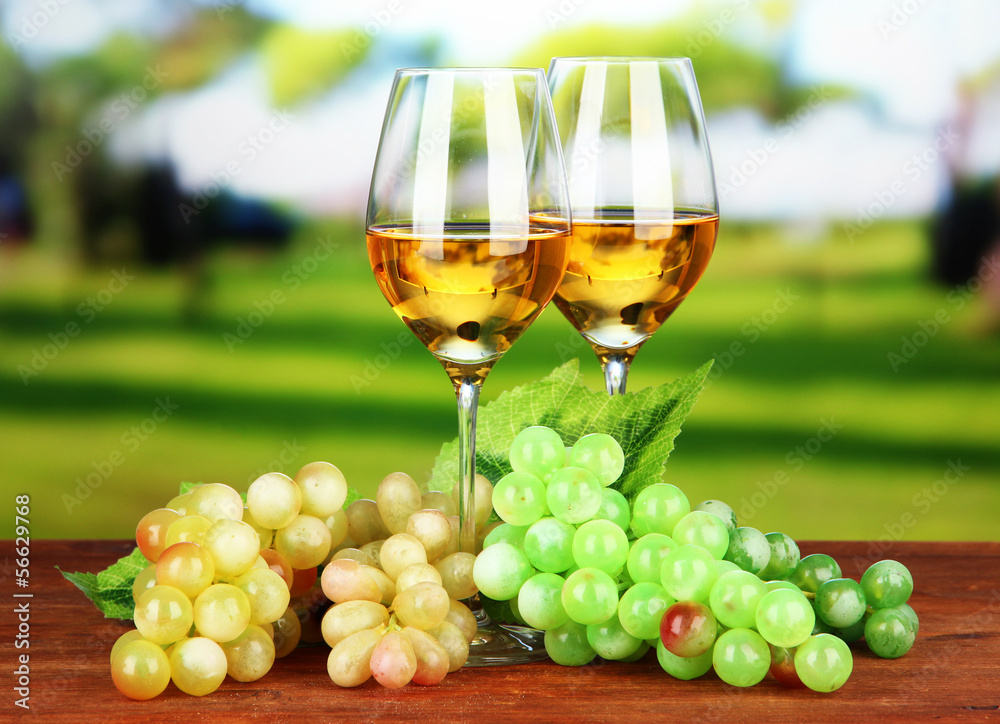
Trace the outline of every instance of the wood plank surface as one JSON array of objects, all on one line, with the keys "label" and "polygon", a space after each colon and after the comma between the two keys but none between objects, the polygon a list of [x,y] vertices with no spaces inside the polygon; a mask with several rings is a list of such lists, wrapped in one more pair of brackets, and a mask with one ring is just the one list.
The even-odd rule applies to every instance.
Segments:
[{"label": "wood plank surface", "polygon": [[[29,588],[15,588],[13,541],[2,541],[6,565],[0,573],[4,614],[0,623],[0,648],[4,682],[0,721],[89,722],[192,722],[206,715],[207,721],[336,722],[371,721],[686,721],[1000,721],[1000,543],[927,543],[805,542],[802,553],[825,552],[838,559],[846,575],[857,578],[870,561],[891,557],[908,565],[916,582],[911,604],[922,619],[916,646],[900,660],[882,660],[870,654],[862,643],[853,645],[855,670],[844,688],[831,694],[786,689],[769,678],[757,686],[744,690],[726,685],[711,673],[692,682],[675,681],[660,669],[652,652],[636,664],[596,661],[581,668],[560,667],[547,661],[527,665],[461,669],[434,687],[409,686],[392,692],[371,681],[353,690],[338,689],[326,676],[326,647],[301,648],[277,663],[269,674],[255,683],[239,683],[227,678],[218,692],[202,698],[188,697],[171,684],[161,696],[148,702],[131,701],[117,692],[111,681],[108,656],[113,641],[132,624],[107,619],[53,567],[74,571],[98,571],[131,550],[132,543],[117,541],[32,541]],[[29,653],[30,710],[14,706],[18,655]],[[14,607],[28,600],[30,648],[15,648],[19,622]],[[33,594],[31,599],[13,598],[24,591]]]}]

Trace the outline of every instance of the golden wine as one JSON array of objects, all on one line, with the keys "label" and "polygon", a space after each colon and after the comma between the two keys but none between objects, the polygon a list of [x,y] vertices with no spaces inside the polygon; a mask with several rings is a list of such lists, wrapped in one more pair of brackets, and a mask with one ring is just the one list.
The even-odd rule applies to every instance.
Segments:
[{"label": "golden wine", "polygon": [[562,278],[569,256],[569,234],[566,228],[553,228],[551,224],[534,223],[527,229],[504,233],[486,224],[449,223],[439,235],[417,235],[411,226],[387,226],[370,228],[366,233],[369,259],[378,284],[396,313],[451,374],[485,376],[490,367],[518,338],[552,298]]},{"label": "golden wine", "polygon": [[601,358],[628,350],[631,357],[642,343],[651,336],[679,305],[699,280],[708,264],[714,248],[719,220],[718,214],[705,212],[679,212],[669,221],[636,221],[631,210],[602,210],[596,219],[574,220],[569,263],[562,283],[554,299],[556,305],[574,326],[591,344]]}]

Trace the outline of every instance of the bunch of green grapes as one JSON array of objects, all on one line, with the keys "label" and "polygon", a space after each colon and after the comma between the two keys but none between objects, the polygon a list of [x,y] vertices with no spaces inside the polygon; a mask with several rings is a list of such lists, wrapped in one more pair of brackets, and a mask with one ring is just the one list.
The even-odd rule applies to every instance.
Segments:
[{"label": "bunch of green grapes", "polygon": [[545,649],[552,660],[565,665],[585,665],[598,656],[610,660],[637,661],[653,646],[663,670],[680,679],[693,679],[713,669],[722,680],[737,686],[755,685],[768,674],[789,685],[831,692],[844,684],[854,663],[847,643],[864,637],[871,651],[882,657],[902,656],[913,645],[918,619],[906,602],[912,590],[912,577],[901,563],[884,560],[872,566],[858,582],[843,577],[834,558],[820,554],[800,558],[798,545],[787,535],[738,526],[733,508],[718,500],[705,501],[693,507],[682,490],[667,483],[648,485],[630,503],[612,487],[624,468],[624,451],[609,434],[587,434],[568,449],[554,430],[535,425],[516,435],[510,450],[511,473],[499,480],[492,492],[492,505],[503,522],[489,530],[473,569],[474,583],[487,598],[508,602],[517,621],[545,632]]},{"label": "bunch of green grapes", "polygon": [[348,536],[324,567],[321,579],[322,591],[333,604],[322,617],[321,635],[331,649],[328,659],[328,673],[335,685],[353,688],[373,677],[383,686],[396,689],[412,682],[431,686],[465,664],[477,627],[475,615],[460,601],[477,593],[471,577],[475,554],[457,551],[457,520],[452,499],[438,491],[422,494],[413,479],[404,473],[392,473],[379,484],[375,500],[357,500],[346,509]]},{"label": "bunch of green grapes", "polygon": [[318,461],[302,467],[294,479],[279,473],[267,473],[250,484],[245,505],[238,491],[224,484],[200,484],[143,517],[137,527],[136,542],[150,564],[136,576],[133,587],[135,629],[120,637],[111,651],[112,677],[117,688],[132,699],[149,699],[161,693],[171,680],[183,692],[200,697],[216,690],[227,675],[244,682],[257,680],[269,671],[275,659],[289,654],[298,644],[303,631],[293,600],[307,596],[317,577],[317,566],[328,559],[333,542],[346,537],[346,521],[343,509],[348,485],[336,466]]}]

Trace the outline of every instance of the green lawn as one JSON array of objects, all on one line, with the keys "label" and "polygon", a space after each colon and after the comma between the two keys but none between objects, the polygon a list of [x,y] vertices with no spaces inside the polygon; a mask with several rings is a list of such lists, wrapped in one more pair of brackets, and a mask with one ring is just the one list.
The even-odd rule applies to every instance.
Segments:
[{"label": "green lawn", "polygon": [[[259,473],[271,468],[291,473],[308,461],[324,459],[337,464],[363,495],[372,495],[380,478],[397,469],[425,480],[440,445],[455,435],[454,399],[443,371],[392,314],[369,275],[360,232],[330,227],[341,247],[327,260],[314,264],[318,230],[303,231],[293,248],[276,256],[219,251],[210,261],[211,286],[199,321],[182,321],[187,285],[180,276],[126,267],[136,277],[121,289],[108,269],[83,272],[37,253],[0,253],[0,447],[4,501],[24,492],[32,495],[31,532],[36,537],[127,537],[143,513],[169,500],[182,480],[222,481],[243,489]],[[925,241],[917,224],[879,226],[851,245],[837,236],[806,244],[776,229],[723,227],[715,257],[701,285],[670,322],[640,352],[629,383],[632,390],[672,379],[716,356],[715,378],[703,393],[670,458],[666,479],[685,489],[693,502],[708,497],[729,501],[745,523],[803,538],[886,538],[925,539],[1000,540],[1000,338],[981,332],[985,312],[979,299],[959,309],[944,290],[925,282]],[[596,360],[554,308],[547,311],[490,374],[483,399],[545,374],[568,358],[580,356],[590,384],[602,385]],[[905,364],[888,358],[942,309],[949,319]],[[54,357],[24,383],[35,350]],[[257,327],[240,326],[258,307],[270,312]],[[60,339],[69,322],[79,324],[77,336]]]}]

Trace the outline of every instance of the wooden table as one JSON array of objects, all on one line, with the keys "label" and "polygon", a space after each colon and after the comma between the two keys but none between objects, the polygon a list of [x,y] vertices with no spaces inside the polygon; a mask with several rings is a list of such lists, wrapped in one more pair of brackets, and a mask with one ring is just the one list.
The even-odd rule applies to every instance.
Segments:
[{"label": "wooden table", "polygon": [[[844,688],[831,694],[787,689],[769,679],[747,690],[726,685],[711,673],[698,680],[683,683],[663,673],[652,654],[635,664],[600,662],[574,669],[547,662],[508,667],[466,668],[451,674],[437,687],[410,686],[391,692],[370,681],[357,689],[341,690],[326,677],[326,647],[300,649],[278,663],[261,681],[244,684],[227,679],[216,693],[202,698],[187,697],[172,685],[159,697],[147,702],[131,701],[117,692],[111,681],[108,656],[113,641],[132,624],[105,619],[80,592],[54,569],[98,571],[131,550],[131,543],[116,541],[33,541],[31,549],[29,589],[14,588],[13,541],[3,541],[5,565],[0,572],[4,599],[0,645],[4,685],[0,721],[69,721],[78,723],[124,721],[191,722],[206,714],[210,721],[494,721],[744,721],[908,721],[941,718],[947,721],[1000,721],[1000,543],[895,543],[879,548],[863,542],[810,542],[802,544],[803,554],[823,551],[836,557],[847,575],[857,578],[870,560],[890,557],[904,562],[914,575],[916,590],[910,602],[921,618],[920,634],[912,651],[899,660],[881,660],[855,644],[854,672]],[[30,653],[30,711],[14,706],[17,655]],[[18,627],[15,593],[30,591],[30,649],[14,649]]]}]

